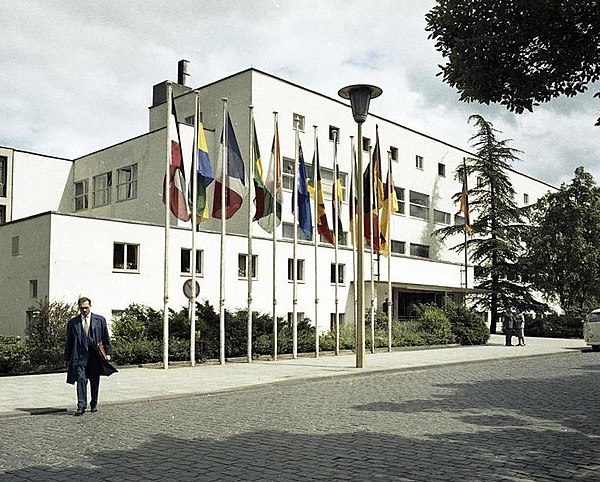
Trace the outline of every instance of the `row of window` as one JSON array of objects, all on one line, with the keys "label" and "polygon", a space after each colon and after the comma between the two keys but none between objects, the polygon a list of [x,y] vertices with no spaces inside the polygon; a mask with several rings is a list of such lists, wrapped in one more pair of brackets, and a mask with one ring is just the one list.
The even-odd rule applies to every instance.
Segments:
[{"label": "row of window", "polygon": [[[118,270],[139,272],[139,245],[135,244],[115,242],[113,250],[113,269]],[[238,278],[247,280],[249,275],[254,279],[258,279],[258,255],[252,255],[251,264],[248,263],[248,255],[241,252],[238,256]],[[298,281],[305,281],[305,259],[298,259],[295,268],[292,257],[288,259],[287,274],[288,280],[293,281],[295,276]],[[180,270],[182,274],[191,274],[191,249],[181,247],[180,256]],[[409,243],[409,251],[411,256],[429,258],[429,246],[413,243]],[[195,270],[198,275],[203,276],[204,250],[196,250]],[[405,254],[406,245],[404,241],[392,240],[390,248],[392,253]],[[345,284],[345,265],[337,263],[337,283]],[[336,263],[331,263],[330,279],[333,284],[336,280]]]},{"label": "row of window", "polygon": [[[137,197],[138,165],[134,164],[116,170],[116,201],[119,202],[135,198]],[[109,172],[92,177],[91,207],[100,207],[111,203],[113,198],[113,174],[110,170]],[[74,183],[74,210],[77,211],[90,208],[90,198],[89,179],[82,179]]]}]

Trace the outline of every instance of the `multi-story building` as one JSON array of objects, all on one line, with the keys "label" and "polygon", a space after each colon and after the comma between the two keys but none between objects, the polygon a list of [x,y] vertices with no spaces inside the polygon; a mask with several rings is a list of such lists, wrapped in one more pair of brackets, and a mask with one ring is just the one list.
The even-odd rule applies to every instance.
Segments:
[{"label": "multi-story building", "polygon": [[[161,199],[166,160],[166,81],[154,86],[148,133],[73,160],[20,151],[16,148],[0,147],[0,274],[0,333],[21,334],[39,299],[73,302],[82,294],[92,298],[94,311],[110,317],[134,302],[162,309],[163,301],[165,207]],[[301,238],[297,251],[297,314],[318,321],[320,329],[329,329],[335,317],[336,275],[340,322],[354,320],[354,256],[350,240],[348,208],[351,173],[351,136],[356,137],[356,127],[348,104],[252,68],[199,88],[201,114],[214,171],[220,143],[225,98],[247,166],[249,146],[249,108],[252,104],[263,165],[266,172],[274,130],[274,111],[278,112],[283,169],[283,220],[276,232],[277,266],[272,269],[272,236],[252,222],[252,262],[248,263],[248,208],[254,209],[252,201],[247,195],[241,210],[227,222],[224,274],[226,282],[225,305],[228,310],[247,307],[247,276],[253,276],[253,310],[270,313],[273,305],[272,284],[277,283],[277,315],[289,319],[293,310],[293,233],[292,194],[295,151],[295,130],[297,126],[310,175],[316,125],[319,141],[321,168],[330,227],[334,139],[344,192],[343,215],[336,271],[333,246]],[[451,197],[462,188],[455,174],[468,152],[371,113],[363,126],[363,156],[366,161],[375,143],[375,130],[378,125],[385,181],[388,151],[400,209],[391,219],[391,280],[394,317],[409,316],[411,303],[440,300],[444,295],[460,299],[473,284],[473,266],[465,269],[463,255],[448,249],[462,241],[461,235],[442,242],[431,234],[439,228],[464,221]],[[196,236],[199,300],[219,306],[220,252],[220,220],[212,219],[201,224]],[[171,217],[169,252],[169,306],[177,310],[188,304],[181,287],[190,276],[191,225]],[[181,77],[173,86],[184,152],[191,152],[193,140],[194,93]],[[553,187],[519,172],[509,171],[519,205],[531,204]],[[377,257],[373,263],[376,307],[387,297],[388,267],[387,258]],[[365,293],[370,297],[371,273],[368,251],[365,258]]]}]

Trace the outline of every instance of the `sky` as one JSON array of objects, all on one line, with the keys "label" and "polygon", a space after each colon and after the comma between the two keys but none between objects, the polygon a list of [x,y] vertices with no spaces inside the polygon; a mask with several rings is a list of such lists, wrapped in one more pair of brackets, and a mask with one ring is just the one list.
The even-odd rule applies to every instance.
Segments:
[{"label": "sky", "polygon": [[177,81],[177,62],[182,58],[190,61],[190,86],[195,88],[252,67],[336,99],[340,87],[361,82],[382,87],[383,95],[371,103],[370,112],[458,147],[472,151],[470,139],[477,131],[468,121],[470,114],[479,114],[495,125],[500,139],[512,139],[510,146],[522,151],[513,169],[557,187],[573,178],[575,168],[582,165],[600,183],[600,128],[593,126],[600,110],[600,100],[592,98],[600,84],[573,98],[560,98],[536,108],[533,113],[514,114],[502,107],[460,102],[456,91],[441,81],[439,65],[445,63],[425,29],[425,15],[436,3],[430,0],[97,0],[5,0],[0,3],[3,33],[0,45],[0,146],[60,157],[75,158],[147,132],[153,85],[166,80]]}]

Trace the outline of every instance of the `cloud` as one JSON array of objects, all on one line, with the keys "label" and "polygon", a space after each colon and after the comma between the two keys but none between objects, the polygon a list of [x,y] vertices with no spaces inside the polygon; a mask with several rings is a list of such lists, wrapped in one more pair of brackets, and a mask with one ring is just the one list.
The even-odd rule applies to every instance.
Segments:
[{"label": "cloud", "polygon": [[499,106],[459,103],[458,94],[437,76],[442,58],[425,32],[425,15],[436,3],[432,0],[248,0],[241,2],[198,0],[130,0],[126,2],[78,2],[71,0],[21,0],[17,2],[0,2],[0,14],[3,19],[3,41],[0,45],[3,73],[0,79],[0,144],[59,156],[76,157],[147,131],[147,108],[151,103],[153,85],[176,76],[176,62],[183,58],[191,61],[191,83],[195,88],[252,66],[337,99],[338,88],[354,83],[370,83],[382,87],[384,95],[372,104],[373,113],[465,149],[475,129],[466,122],[470,114],[479,113],[489,120],[525,154],[516,169],[555,185],[571,177],[575,166],[583,165],[598,178],[600,139],[598,128],[593,128],[599,104],[590,93],[570,99],[558,99],[520,117]]}]

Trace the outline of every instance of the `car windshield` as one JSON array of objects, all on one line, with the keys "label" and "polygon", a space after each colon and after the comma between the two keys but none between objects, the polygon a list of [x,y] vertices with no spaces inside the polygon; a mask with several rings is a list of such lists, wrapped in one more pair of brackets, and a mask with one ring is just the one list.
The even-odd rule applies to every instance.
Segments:
[{"label": "car windshield", "polygon": [[588,320],[590,322],[600,322],[600,313],[591,313],[590,315],[589,313]]}]

